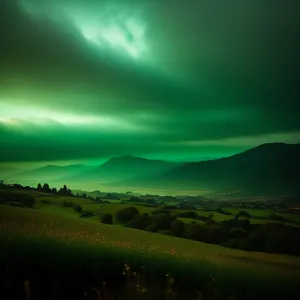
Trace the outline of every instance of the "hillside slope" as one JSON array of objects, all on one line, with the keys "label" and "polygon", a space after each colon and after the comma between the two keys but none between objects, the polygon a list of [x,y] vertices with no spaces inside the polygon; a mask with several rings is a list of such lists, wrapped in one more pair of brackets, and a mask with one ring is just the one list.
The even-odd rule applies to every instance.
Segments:
[{"label": "hillside slope", "polygon": [[142,180],[130,183],[132,184],[136,183],[141,186],[152,187],[183,189],[198,189],[218,191],[239,191],[249,193],[300,194],[300,144],[293,145],[280,143],[273,144],[265,144],[230,157],[206,161],[188,163],[165,172],[157,176],[150,177],[146,180]]}]

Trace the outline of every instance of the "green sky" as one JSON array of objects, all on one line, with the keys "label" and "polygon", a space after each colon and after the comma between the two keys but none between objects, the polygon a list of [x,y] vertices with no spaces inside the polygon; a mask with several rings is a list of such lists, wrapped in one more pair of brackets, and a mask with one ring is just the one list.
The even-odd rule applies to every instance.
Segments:
[{"label": "green sky", "polygon": [[299,66],[300,40],[300,1],[258,0],[218,0],[121,0],[98,1],[80,0],[1,0],[0,12],[0,164],[14,162],[96,162],[114,156],[127,154],[172,160],[199,159],[229,155],[266,142],[300,142]]}]

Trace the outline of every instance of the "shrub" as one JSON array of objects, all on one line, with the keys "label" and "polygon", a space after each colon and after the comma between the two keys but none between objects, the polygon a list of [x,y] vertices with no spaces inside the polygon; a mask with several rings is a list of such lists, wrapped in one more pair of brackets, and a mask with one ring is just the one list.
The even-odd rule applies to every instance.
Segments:
[{"label": "shrub", "polygon": [[186,212],[181,212],[177,214],[177,217],[184,218],[191,218],[196,219],[198,218],[198,214],[196,212],[192,211],[188,211]]},{"label": "shrub", "polygon": [[223,241],[225,237],[225,235],[223,231],[221,226],[217,225],[206,225],[202,227],[202,232],[201,241],[203,241],[209,243],[217,243],[217,244]]},{"label": "shrub", "polygon": [[196,208],[192,203],[186,202],[182,202],[180,203],[179,203],[178,207],[180,208],[178,209],[192,210],[196,210]]},{"label": "shrub", "polygon": [[244,229],[240,228],[232,228],[230,231],[230,236],[231,238],[235,238],[239,239],[245,236],[246,235],[246,231]]},{"label": "shrub", "polygon": [[136,214],[133,218],[128,224],[130,227],[142,230],[146,230],[149,226],[151,223],[151,219],[148,214],[144,214],[140,215],[141,214]]},{"label": "shrub", "polygon": [[187,227],[186,232],[186,236],[188,239],[199,240],[201,239],[202,231],[202,227],[201,225],[197,223],[198,224],[189,224]]},{"label": "shrub", "polygon": [[169,230],[172,222],[177,219],[175,218],[177,217],[171,216],[168,214],[159,214],[157,215],[153,215],[152,218],[152,222],[155,231],[162,230]]},{"label": "shrub", "polygon": [[125,208],[117,212],[116,216],[117,220],[121,223],[127,223],[131,221],[134,217],[135,215],[139,214],[139,212],[136,207],[130,206],[132,207]]},{"label": "shrub", "polygon": [[238,248],[242,250],[250,250],[250,241],[248,239],[244,238],[240,240],[238,244]]},{"label": "shrub", "polygon": [[179,237],[183,237],[185,234],[185,226],[183,222],[179,220],[178,220],[171,222],[171,231],[172,235]]},{"label": "shrub", "polygon": [[113,218],[111,214],[104,214],[101,219],[101,222],[105,224],[113,224]]}]

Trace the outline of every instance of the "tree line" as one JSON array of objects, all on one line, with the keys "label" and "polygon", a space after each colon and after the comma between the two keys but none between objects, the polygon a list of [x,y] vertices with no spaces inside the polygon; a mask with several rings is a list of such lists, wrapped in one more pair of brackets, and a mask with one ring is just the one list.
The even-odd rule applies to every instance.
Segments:
[{"label": "tree line", "polygon": [[[194,240],[202,242],[216,244],[227,247],[250,251],[268,252],[300,256],[300,227],[288,225],[278,222],[267,222],[264,224],[252,224],[244,212],[238,213],[233,219],[220,222],[216,222],[210,217],[204,217],[199,215],[195,212],[183,212],[176,214],[171,214],[170,210],[162,209],[157,209],[151,212],[151,214],[145,213],[140,213],[136,207],[133,206],[122,209],[116,213],[116,220],[125,226],[137,229]],[[108,213],[101,216],[102,223],[113,224],[113,218]],[[195,219],[189,223],[185,223],[179,218],[188,218]]]}]

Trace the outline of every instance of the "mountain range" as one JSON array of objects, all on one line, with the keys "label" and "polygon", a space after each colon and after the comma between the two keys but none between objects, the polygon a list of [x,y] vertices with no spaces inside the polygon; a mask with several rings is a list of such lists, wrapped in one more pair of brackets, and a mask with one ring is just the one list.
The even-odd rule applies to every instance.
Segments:
[{"label": "mountain range", "polygon": [[138,188],[156,188],[168,190],[198,190],[214,192],[231,191],[237,191],[243,193],[287,195],[300,195],[300,144],[271,143],[262,145],[232,156],[223,158],[196,162],[171,162],[160,160],[154,160],[132,156],[124,156],[111,158],[103,164],[98,166],[73,165],[67,166],[59,166],[51,165],[15,175],[16,179],[35,179],[76,184],[80,189],[80,184],[91,182],[100,184],[105,184],[111,187]]}]

